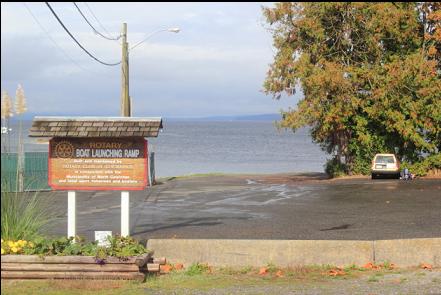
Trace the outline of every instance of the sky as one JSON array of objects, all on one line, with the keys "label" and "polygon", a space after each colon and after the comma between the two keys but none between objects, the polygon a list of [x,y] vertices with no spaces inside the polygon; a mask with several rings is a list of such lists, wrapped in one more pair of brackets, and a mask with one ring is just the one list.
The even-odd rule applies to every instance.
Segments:
[{"label": "sky", "polygon": [[[129,48],[157,30],[178,27],[182,30],[178,33],[162,32],[151,35],[148,40],[132,50],[129,56],[130,95],[132,99],[133,116],[140,117],[154,116],[186,118],[231,115],[248,115],[278,113],[296,105],[301,93],[277,101],[262,92],[265,76],[274,55],[271,35],[266,28],[261,7],[272,5],[268,3],[108,3],[91,2],[87,4],[104,28],[97,22],[84,2],[76,3],[96,29],[106,35],[105,29],[113,36],[119,35],[123,21],[127,23]],[[18,83],[22,85],[26,95],[29,113],[37,115],[89,116],[120,116],[121,66],[107,66],[99,64],[78,47],[62,28],[44,3],[5,3],[1,2],[1,88],[14,97]],[[72,3],[51,3],[52,7],[67,27],[83,46],[95,56],[108,63],[120,62],[121,58],[121,46],[118,41],[106,40],[93,32]],[[27,7],[37,20],[32,17]]]}]

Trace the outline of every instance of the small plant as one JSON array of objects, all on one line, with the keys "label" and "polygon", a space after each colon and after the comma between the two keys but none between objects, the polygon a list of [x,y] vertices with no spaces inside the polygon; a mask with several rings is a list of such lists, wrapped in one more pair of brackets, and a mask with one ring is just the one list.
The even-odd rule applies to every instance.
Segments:
[{"label": "small plant", "polygon": [[247,274],[253,270],[254,269],[250,266],[246,266],[248,267],[244,267],[239,270],[239,273],[242,274]]},{"label": "small plant", "polygon": [[346,266],[343,270],[346,272],[354,271],[355,270],[359,270],[359,267],[357,265],[353,264],[352,265]]},{"label": "small plant", "polygon": [[210,268],[207,264],[195,263],[189,267],[185,273],[187,275],[191,276],[198,275],[209,272]]},{"label": "small plant", "polygon": [[267,267],[267,271],[272,274],[278,271],[278,270],[277,266],[273,263],[268,263],[266,269]]},{"label": "small plant", "polygon": [[392,263],[388,261],[387,261],[383,263],[382,267],[387,270],[392,270],[396,268],[395,264]]},{"label": "small plant", "polygon": [[37,192],[33,193],[28,192],[24,193],[11,192],[7,183],[2,178],[1,205],[1,235],[3,239],[10,240],[30,240],[34,239],[40,235],[43,227],[49,224],[51,217],[49,213],[49,206],[39,197]]},{"label": "small plant", "polygon": [[1,253],[2,255],[7,254],[21,254],[25,253],[28,249],[32,249],[34,246],[34,244],[25,240],[21,240],[15,241],[9,240],[5,241],[1,238]]}]

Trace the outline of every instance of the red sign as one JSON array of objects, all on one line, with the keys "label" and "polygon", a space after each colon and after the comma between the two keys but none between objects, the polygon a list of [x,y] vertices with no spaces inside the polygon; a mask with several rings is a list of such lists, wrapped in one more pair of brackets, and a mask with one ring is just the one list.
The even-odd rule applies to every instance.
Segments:
[{"label": "red sign", "polygon": [[49,149],[48,177],[51,188],[55,190],[143,190],[147,185],[147,141],[141,137],[135,137],[133,138],[54,138],[50,140]]}]

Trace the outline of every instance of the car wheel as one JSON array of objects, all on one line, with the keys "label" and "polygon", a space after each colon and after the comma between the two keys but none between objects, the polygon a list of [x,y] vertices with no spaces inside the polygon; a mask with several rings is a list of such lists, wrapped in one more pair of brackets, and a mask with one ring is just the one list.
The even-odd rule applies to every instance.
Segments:
[{"label": "car wheel", "polygon": [[376,179],[376,178],[375,174],[371,174],[371,179]]}]

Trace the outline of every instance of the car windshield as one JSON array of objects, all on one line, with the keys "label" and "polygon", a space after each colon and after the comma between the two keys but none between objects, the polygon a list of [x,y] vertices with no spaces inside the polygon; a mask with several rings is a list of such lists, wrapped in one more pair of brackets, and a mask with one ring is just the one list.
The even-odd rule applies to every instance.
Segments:
[{"label": "car windshield", "polygon": [[375,162],[376,163],[386,164],[389,163],[395,163],[394,158],[393,156],[377,156]]}]

